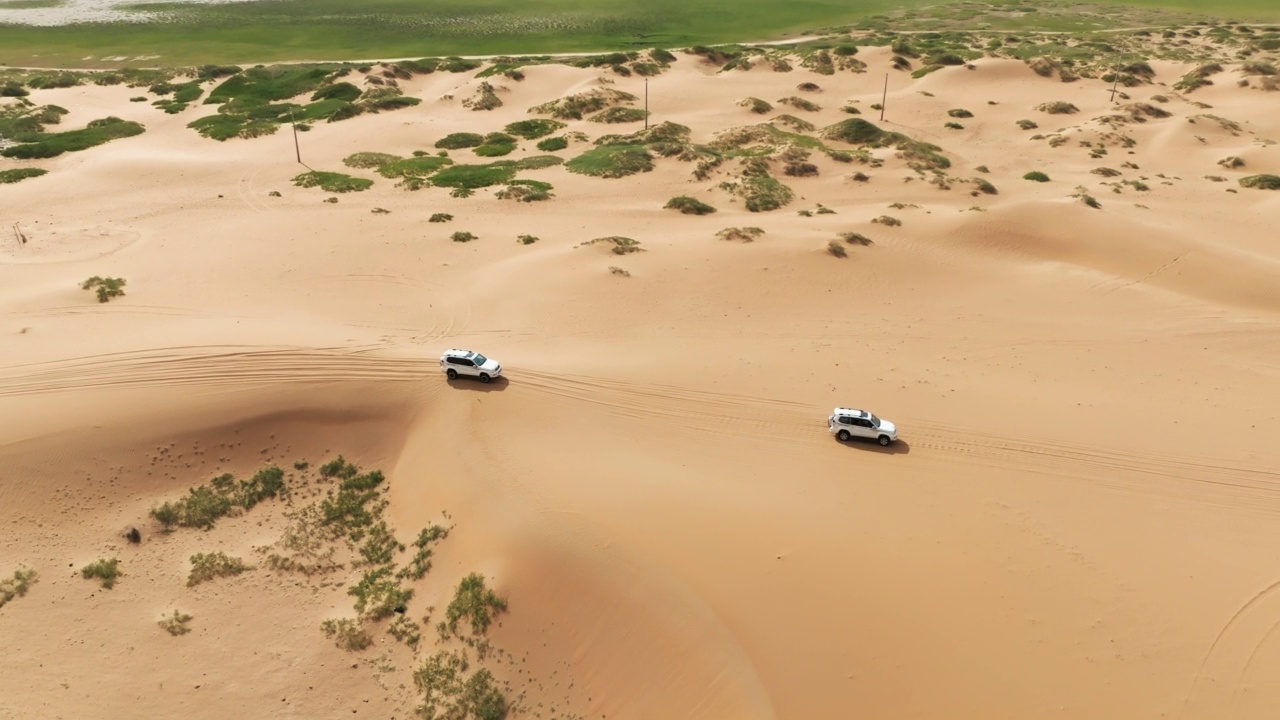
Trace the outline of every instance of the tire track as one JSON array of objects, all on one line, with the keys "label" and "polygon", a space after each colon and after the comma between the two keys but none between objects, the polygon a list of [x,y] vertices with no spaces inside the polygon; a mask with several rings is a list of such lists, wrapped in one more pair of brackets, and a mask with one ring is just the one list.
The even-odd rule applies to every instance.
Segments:
[{"label": "tire track", "polygon": [[1266,587],[1248,599],[1237,608],[1215,636],[1197,670],[1182,706],[1180,716],[1201,714],[1207,717],[1221,716],[1224,708],[1232,708],[1227,717],[1239,718],[1237,710],[1245,679],[1256,663],[1257,657],[1280,626],[1280,580]]},{"label": "tire track", "polygon": [[379,346],[366,347],[305,349],[293,348],[265,349],[199,348],[205,352],[182,352],[182,348],[92,356],[67,361],[0,368],[0,397],[111,388],[174,386],[198,386],[361,381],[408,382],[422,379],[428,364],[419,358],[397,358],[378,354]]}]

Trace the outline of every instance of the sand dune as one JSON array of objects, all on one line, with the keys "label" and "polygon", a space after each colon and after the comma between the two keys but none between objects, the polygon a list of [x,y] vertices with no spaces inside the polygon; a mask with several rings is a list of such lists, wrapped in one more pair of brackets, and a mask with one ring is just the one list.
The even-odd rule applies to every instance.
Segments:
[{"label": "sand dune", "polygon": [[[520,174],[555,185],[551,201],[523,203],[432,188],[411,192],[341,159],[364,150],[408,156],[453,131],[495,132],[541,103],[604,86],[643,95],[643,79],[560,65],[525,67],[525,80],[490,78],[503,107],[480,113],[462,106],[483,80],[444,72],[400,82],[421,106],[316,126],[298,139],[306,166],[375,179],[372,190],[340,195],[297,187],[292,134],[212,142],[185,128],[207,105],[168,115],[128,99],[133,89],[89,86],[36,92],[32,100],[68,107],[67,128],[110,114],[145,123],[147,133],[34,164],[50,174],[0,188],[6,229],[16,221],[31,241],[0,240],[0,575],[35,568],[40,580],[0,610],[0,717],[222,717],[234,706],[255,717],[409,717],[421,699],[411,674],[439,646],[435,628],[461,579],[476,571],[510,604],[488,633],[494,653],[481,663],[508,685],[516,718],[609,718],[1270,718],[1280,709],[1276,521],[1280,508],[1280,252],[1273,230],[1280,194],[1237,187],[1242,175],[1280,171],[1273,96],[1225,82],[1181,96],[1167,88],[1190,67],[1155,62],[1156,80],[1112,104],[1104,81],[1042,78],[1018,61],[986,59],[912,78],[893,70],[884,122],[876,113],[891,53],[864,47],[865,73],[776,72],[763,65],[723,73],[689,55],[648,83],[653,120],[685,124],[695,144],[789,113],[822,128],[854,116],[941,147],[949,162],[941,188],[884,147],[851,164],[814,152],[815,177],[778,176],[796,195],[784,208],[756,214],[722,184],[740,179],[737,159],[695,179],[693,163],[659,157],[653,171],[608,181],[549,167]],[[403,544],[434,522],[450,526],[404,614],[423,626],[414,650],[371,621],[373,647],[349,654],[320,632],[323,620],[351,616],[356,566],[312,578],[269,569],[266,559],[303,504],[333,488],[314,469],[338,455],[388,476],[386,520]],[[164,532],[148,511],[225,471],[242,478],[273,462],[286,470],[293,493],[203,530]],[[835,405],[863,406],[899,423],[898,445],[838,444],[825,430]],[[445,381],[436,361],[446,347],[474,348],[502,360],[509,378],[490,384]],[[256,570],[188,588],[189,556],[216,550],[254,561]],[[91,275],[127,277],[126,295],[101,305],[77,285]],[[81,566],[114,554],[125,573],[110,591],[80,576]],[[674,195],[691,195],[719,209],[700,217],[661,208]],[[192,614],[191,633],[173,638],[155,624],[174,609]],[[1170,116],[1107,122],[1128,103],[1152,103]],[[620,256],[590,239],[618,235],[637,239],[645,251]],[[569,121],[591,139],[641,127]],[[815,82],[812,113],[777,103]],[[838,260],[827,245],[845,231],[867,236]],[[722,228],[761,227],[752,243],[716,238]],[[775,104],[765,116],[738,105],[749,96]],[[1050,116],[1037,106],[1070,101],[1078,112]],[[507,160],[543,154],[525,141]],[[957,107],[974,115],[946,129]],[[459,149],[457,163],[486,161]]]}]

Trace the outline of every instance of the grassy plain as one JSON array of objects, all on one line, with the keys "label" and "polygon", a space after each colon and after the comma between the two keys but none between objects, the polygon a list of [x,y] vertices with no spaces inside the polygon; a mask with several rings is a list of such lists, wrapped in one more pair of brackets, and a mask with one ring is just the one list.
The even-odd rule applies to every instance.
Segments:
[{"label": "grassy plain", "polygon": [[[467,55],[560,53],[770,40],[841,27],[904,29],[984,28],[1018,30],[1081,31],[1185,21],[1208,15],[1225,20],[1280,21],[1280,5],[1269,0],[1132,0],[1082,4],[1020,0],[930,3],[925,0],[859,0],[855,5],[841,0],[739,0],[728,13],[723,2],[663,0],[635,4],[618,0],[551,0],[516,6],[497,0],[456,1],[374,0],[353,5],[341,0],[281,0],[207,5],[172,2],[127,5],[126,10],[140,13],[141,22],[86,23],[46,27],[0,24],[0,65],[41,67],[117,67],[127,65],[181,65],[214,62],[252,63],[292,60],[325,60]],[[147,20],[145,13],[164,13],[163,22]]]}]

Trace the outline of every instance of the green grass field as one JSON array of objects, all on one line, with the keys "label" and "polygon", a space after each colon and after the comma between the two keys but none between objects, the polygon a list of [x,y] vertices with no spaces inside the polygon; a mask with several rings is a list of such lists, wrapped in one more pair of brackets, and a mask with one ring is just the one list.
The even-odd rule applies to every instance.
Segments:
[{"label": "green grass field", "polygon": [[[0,24],[0,65],[54,67],[179,66],[206,63],[246,63],[294,60],[342,60],[460,55],[561,53],[772,40],[825,29],[858,25],[904,29],[949,26],[1057,30],[1105,29],[1123,21],[1137,24],[1190,19],[1186,13],[1242,21],[1280,21],[1280,3],[1275,0],[1099,0],[1098,5],[1068,4],[1059,0],[992,0],[982,3],[965,0],[775,0],[527,0],[522,4],[494,0],[365,0],[274,0],[210,5],[169,2],[135,4],[132,8],[173,13],[163,22],[121,22],[40,27]],[[19,6],[0,1],[0,23],[4,22],[5,9]]]}]

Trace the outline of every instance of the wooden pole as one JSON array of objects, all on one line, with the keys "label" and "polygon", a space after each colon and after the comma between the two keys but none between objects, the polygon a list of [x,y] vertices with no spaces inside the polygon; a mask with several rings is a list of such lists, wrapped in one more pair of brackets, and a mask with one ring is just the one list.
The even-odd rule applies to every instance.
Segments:
[{"label": "wooden pole", "polygon": [[296,159],[299,164],[303,164],[300,158],[300,150],[297,133],[296,118],[293,111],[292,108],[290,112],[291,116],[291,123],[293,130],[293,136],[295,143],[295,149]]},{"label": "wooden pole", "polygon": [[885,112],[885,106],[887,102],[887,87],[889,78],[889,74],[887,72],[885,78],[884,90],[882,99],[881,108],[880,120],[883,121]]},{"label": "wooden pole", "polygon": [[1120,75],[1118,63],[1113,73],[1113,88],[1111,94],[1111,102],[1114,103],[1118,82]]},{"label": "wooden pole", "polygon": [[649,127],[649,107],[648,76],[645,79],[645,130],[647,131]]}]

